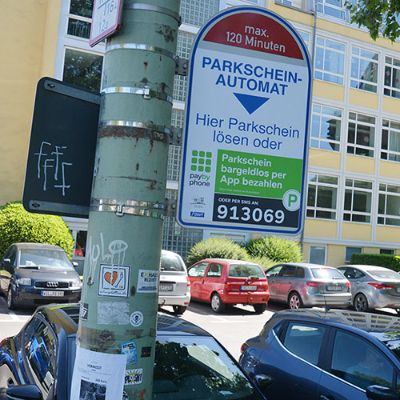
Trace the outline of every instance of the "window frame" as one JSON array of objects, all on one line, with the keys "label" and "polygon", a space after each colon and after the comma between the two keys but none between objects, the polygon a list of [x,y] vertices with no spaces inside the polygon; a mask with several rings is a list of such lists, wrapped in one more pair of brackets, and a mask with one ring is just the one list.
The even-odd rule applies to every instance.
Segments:
[{"label": "window frame", "polygon": [[[392,150],[390,147],[391,137],[396,134],[399,136],[399,142],[400,142],[400,122],[384,118],[382,118],[381,133],[381,138],[380,159],[390,162],[400,162],[400,150]],[[383,149],[383,139],[384,133],[387,137],[387,149]],[[396,124],[399,125],[399,128],[392,127],[392,124]]]},{"label": "window frame", "polygon": [[[344,85],[345,70],[346,60],[346,44],[336,40],[317,35],[315,39],[315,56],[314,79],[315,79],[331,83],[331,84]],[[341,66],[342,72],[333,71],[325,68],[326,61],[329,57],[330,53],[333,53],[337,56],[341,56]],[[317,68],[318,62],[318,50],[322,51],[322,68]],[[343,47],[343,51],[336,48],[329,46],[329,42],[334,43]],[[325,79],[330,77],[335,78],[335,80]],[[324,42],[322,44],[318,43],[320,41]]]},{"label": "window frame", "polygon": [[[347,129],[347,134],[346,153],[355,156],[362,156],[371,158],[375,158],[376,144],[377,122],[377,116],[368,115],[363,113],[349,110],[348,114]],[[369,145],[358,144],[358,135],[363,133],[359,131],[366,127],[367,127],[369,131]],[[350,124],[354,124],[354,140],[350,142]],[[360,120],[365,117],[374,119],[374,123],[368,122]],[[369,154],[363,154],[360,152],[366,152]],[[354,114],[354,118],[352,118],[352,114]],[[373,128],[373,132],[371,132],[371,128]]]},{"label": "window frame", "polygon": [[[344,123],[343,113],[343,109],[336,107],[319,103],[313,103],[312,106],[311,126],[310,143],[310,147],[322,150],[336,152],[340,152],[342,134],[343,130]],[[329,139],[321,135],[322,129],[324,123],[324,119],[328,117],[340,123],[339,135],[339,139],[335,140],[333,139]],[[323,111],[328,109],[338,111],[340,112],[340,117],[334,116]],[[318,136],[313,136],[314,119],[318,121]],[[329,145],[335,144],[338,148],[337,150],[333,148],[329,149],[321,147],[321,143],[325,143]],[[312,142],[316,142],[319,146],[314,146]]]},{"label": "window frame", "polygon": [[[400,227],[400,209],[398,215],[390,214],[387,213],[388,203],[389,198],[396,198],[400,204],[400,186],[398,185],[384,183],[380,181],[378,189],[378,198],[377,217],[376,221],[377,225],[388,226]],[[388,191],[388,187],[393,187],[398,188],[398,192]],[[382,196],[384,199],[384,207],[383,205],[384,212],[382,213],[379,211],[383,208],[381,206],[381,202]],[[398,221],[398,223],[387,223],[388,220]]]},{"label": "window frame", "polygon": [[[338,201],[339,187],[339,177],[337,176],[325,174],[321,174],[313,172],[309,172],[308,176],[306,210],[306,217],[309,218],[316,219],[331,220],[335,221],[337,216]],[[335,206],[332,206],[332,208],[322,207],[318,207],[318,196],[319,188],[323,189],[324,188],[329,188],[336,189],[336,193]],[[310,188],[313,188],[315,191],[315,197],[313,205],[309,205],[309,200]],[[327,177],[331,179],[333,178],[336,179],[336,183],[320,182],[321,177]],[[318,215],[319,211],[320,213],[324,212],[333,214],[331,218],[325,218]],[[315,181],[311,181],[310,177],[315,176]]]},{"label": "window frame", "polygon": [[[379,52],[375,52],[375,50],[368,50],[358,46],[352,45],[351,48],[350,61],[349,66],[350,64],[350,88],[361,90],[377,94],[378,92],[378,85],[380,80],[379,67]],[[376,68],[376,81],[371,80],[363,79],[363,75],[368,68],[361,72],[363,62],[372,63]],[[353,76],[353,60],[356,61],[357,71],[358,76],[356,77]],[[363,52],[372,53],[377,56],[376,61],[374,58],[370,58],[362,54]],[[363,87],[361,86],[366,85],[372,86],[373,90]],[[358,52],[358,55],[353,52],[354,50]]]},{"label": "window frame", "polygon": [[[384,68],[383,91],[383,95],[389,97],[393,98],[400,99],[400,84],[398,88],[392,84],[393,80],[393,71],[396,70],[400,79],[400,59],[396,58],[396,57],[389,54],[384,54]],[[390,70],[390,79],[391,85],[387,85],[385,82],[386,74],[386,70]],[[399,65],[395,65],[396,60]],[[391,62],[387,60],[390,58]]]}]

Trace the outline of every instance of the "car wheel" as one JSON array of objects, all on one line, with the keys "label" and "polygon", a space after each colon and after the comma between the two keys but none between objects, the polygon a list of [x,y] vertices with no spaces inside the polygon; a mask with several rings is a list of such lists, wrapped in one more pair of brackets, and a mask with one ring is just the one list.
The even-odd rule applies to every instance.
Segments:
[{"label": "car wheel", "polygon": [[353,305],[356,311],[364,312],[368,311],[369,308],[368,301],[365,295],[361,293],[360,293],[355,296]]},{"label": "car wheel", "polygon": [[13,310],[16,308],[16,304],[14,290],[13,292],[11,285],[7,293],[7,305],[9,310]]},{"label": "car wheel", "polygon": [[262,303],[260,304],[254,304],[253,306],[256,314],[261,314],[266,310],[267,306],[267,304],[266,303]]},{"label": "car wheel", "polygon": [[173,307],[173,311],[175,315],[181,315],[185,312],[187,308],[186,306],[182,306],[174,305]]},{"label": "car wheel", "polygon": [[298,309],[302,307],[302,301],[300,295],[296,292],[291,292],[288,298],[288,304],[290,309]]},{"label": "car wheel", "polygon": [[221,313],[225,308],[225,306],[219,295],[216,293],[214,293],[211,298],[211,307],[213,311],[217,313]]}]

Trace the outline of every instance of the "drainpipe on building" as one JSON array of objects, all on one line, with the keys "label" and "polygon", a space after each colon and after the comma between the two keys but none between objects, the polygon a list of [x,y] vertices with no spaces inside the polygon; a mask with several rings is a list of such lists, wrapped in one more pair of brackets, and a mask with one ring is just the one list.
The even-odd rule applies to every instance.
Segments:
[{"label": "drainpipe on building", "polygon": [[[307,211],[308,191],[308,170],[309,162],[308,164],[308,157],[305,161],[306,165],[305,168],[305,180],[304,185],[303,192],[305,196],[303,203],[303,216],[304,220],[303,227],[300,234],[300,242],[301,252],[304,258],[304,232],[306,220]],[[312,74],[312,78],[310,83],[311,87],[311,94],[313,94],[313,86],[315,63],[315,54],[316,42],[317,20],[317,6],[318,0],[314,0],[313,5],[313,9],[312,13],[314,18],[312,38],[311,58]],[[310,146],[310,135],[309,133],[307,146]],[[312,115],[309,116],[309,121],[312,121]],[[310,114],[312,114],[312,103],[310,109]]]},{"label": "drainpipe on building", "polygon": [[[158,275],[160,262],[162,229],[164,210],[168,148],[171,137],[172,92],[176,65],[175,56],[179,23],[179,1],[150,0],[138,2],[125,0],[120,31],[107,40],[104,63],[102,95],[88,231],[81,310],[77,340],[78,344],[72,391],[77,394],[86,378],[102,392],[106,391],[106,399],[151,399],[154,362],[158,300]],[[106,371],[113,373],[113,377],[108,380]],[[92,383],[90,376],[100,380]],[[94,372],[96,368],[104,374]],[[79,390],[73,385],[81,385]]]}]

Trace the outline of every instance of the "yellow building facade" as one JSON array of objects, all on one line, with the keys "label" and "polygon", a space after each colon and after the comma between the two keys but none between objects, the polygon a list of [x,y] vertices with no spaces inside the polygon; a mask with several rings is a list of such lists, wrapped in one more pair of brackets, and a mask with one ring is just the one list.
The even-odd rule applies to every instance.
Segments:
[{"label": "yellow building facade", "polygon": [[[314,78],[310,138],[307,205],[304,234],[294,239],[303,243],[304,260],[331,265],[340,265],[349,260],[351,254],[358,252],[400,254],[400,42],[392,43],[387,40],[372,41],[367,32],[349,23],[349,16],[343,2],[334,6],[326,0],[181,0],[182,24],[179,31],[177,55],[188,59],[193,41],[200,26],[219,10],[236,5],[255,5],[268,8],[293,24],[305,41],[312,57]],[[93,0],[3,0],[0,21],[5,37],[1,44],[0,82],[1,86],[0,128],[2,155],[0,159],[0,204],[21,199],[23,188],[36,85],[41,76],[49,76],[96,91],[100,90],[104,43],[91,48],[88,43]],[[186,229],[179,226],[173,218],[167,218],[164,225],[164,247],[184,255],[194,243],[204,238],[223,235],[238,241],[245,241],[257,235],[244,232],[224,232],[213,230]],[[183,127],[186,86],[186,78],[178,76],[175,78],[172,126]],[[168,169],[167,196],[176,199],[179,176],[180,150],[179,146],[170,146]],[[79,244],[84,246],[88,221],[68,218],[67,222]]]}]

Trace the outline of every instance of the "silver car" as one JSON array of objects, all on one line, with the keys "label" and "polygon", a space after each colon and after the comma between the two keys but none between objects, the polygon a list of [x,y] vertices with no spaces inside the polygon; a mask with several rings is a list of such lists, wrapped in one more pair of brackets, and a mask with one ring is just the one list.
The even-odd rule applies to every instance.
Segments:
[{"label": "silver car", "polygon": [[306,263],[286,263],[273,266],[266,273],[268,281],[270,293],[270,300],[287,303],[291,309],[297,309],[301,307],[323,306],[336,307],[347,307],[351,305],[351,295],[350,282],[346,279],[342,273],[335,268],[322,265]]},{"label": "silver car", "polygon": [[358,311],[367,311],[368,309],[383,308],[393,308],[400,312],[400,278],[399,274],[392,270],[380,266],[362,265],[344,265],[339,268],[351,283],[352,291],[352,300],[354,308]]},{"label": "silver car", "polygon": [[172,306],[175,314],[179,315],[184,313],[190,301],[190,283],[188,278],[186,266],[180,255],[170,251],[162,250],[160,264],[159,295],[158,302],[159,306]]}]

